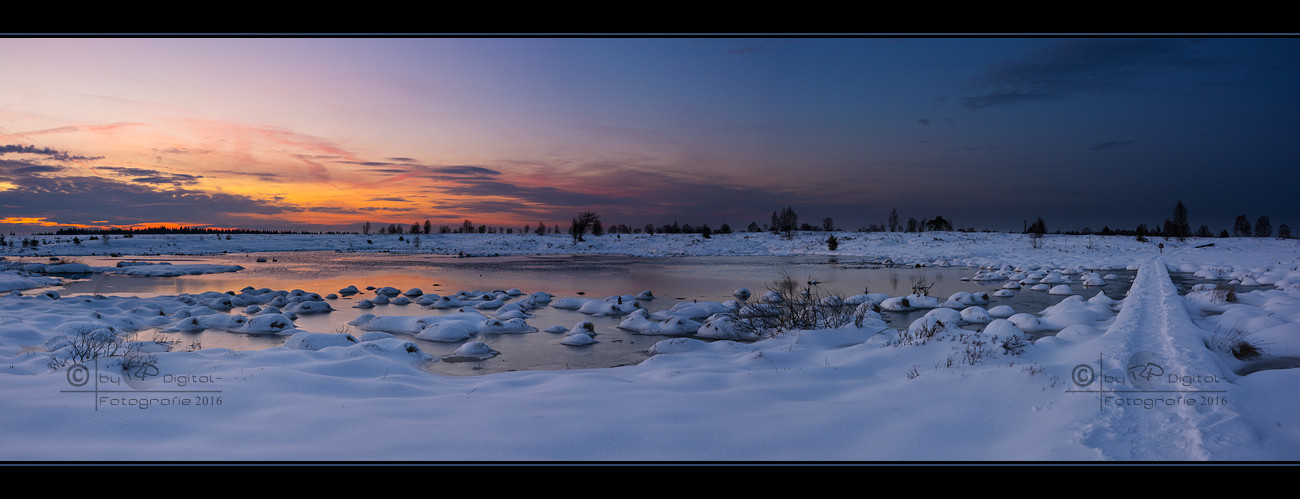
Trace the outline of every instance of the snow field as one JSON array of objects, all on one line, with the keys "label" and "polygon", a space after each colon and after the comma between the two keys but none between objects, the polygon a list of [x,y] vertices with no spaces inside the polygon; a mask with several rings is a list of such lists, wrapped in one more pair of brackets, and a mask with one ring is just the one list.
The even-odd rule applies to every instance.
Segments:
[{"label": "snow field", "polygon": [[[285,347],[256,351],[205,350],[161,352],[157,368],[165,374],[205,377],[188,385],[220,390],[220,405],[170,405],[159,395],[70,393],[70,375],[47,368],[44,349],[81,325],[109,325],[124,335],[154,327],[183,327],[187,322],[235,332],[258,321],[292,320],[288,306],[325,302],[307,292],[259,290],[152,298],[55,297],[43,294],[0,297],[0,398],[7,408],[0,455],[12,460],[52,459],[645,460],[1295,460],[1300,456],[1300,397],[1293,396],[1300,369],[1258,369],[1261,360],[1240,360],[1214,342],[1231,327],[1279,357],[1292,356],[1300,315],[1300,283],[1295,242],[1218,240],[1212,249],[1167,242],[1163,257],[1136,243],[1117,240],[1089,253],[1081,242],[1047,236],[1043,252],[1021,247],[1018,239],[1003,234],[875,234],[841,239],[840,250],[910,261],[978,266],[1009,281],[1058,277],[1087,287],[1084,270],[1140,269],[1128,297],[1109,297],[1084,290],[1039,313],[988,308],[957,296],[925,305],[932,313],[901,332],[874,325],[796,332],[756,342],[704,341],[688,337],[661,340],[642,364],[609,369],[515,372],[476,377],[440,377],[420,367],[433,360],[400,335],[420,335],[435,324],[509,323],[469,305],[444,322],[374,315],[358,325],[361,337],[258,326],[257,331],[291,336]],[[1144,405],[1170,396],[1110,394],[1134,404],[1108,403],[1075,382],[1075,367],[1092,364],[1098,372],[1126,373],[1133,358],[1159,364],[1187,397],[1212,403]],[[1216,284],[1179,297],[1168,270],[1201,273],[1234,286],[1235,303]],[[660,314],[660,320],[707,320],[726,304],[703,303]],[[799,242],[757,237],[724,244],[757,252],[799,248]],[[617,315],[628,302],[618,295],[615,300],[551,301],[551,306],[597,304],[588,312]],[[1020,348],[1004,343],[1037,327],[1061,331]],[[645,308],[632,307],[623,320],[656,320]],[[463,356],[492,355],[489,347],[467,342]],[[674,249],[683,254],[716,243],[702,242]],[[981,332],[954,328],[962,323],[984,324]],[[483,250],[512,235],[474,243]],[[33,278],[13,272],[0,283]],[[844,302],[886,303],[865,296]],[[660,243],[641,242],[647,252]]]}]

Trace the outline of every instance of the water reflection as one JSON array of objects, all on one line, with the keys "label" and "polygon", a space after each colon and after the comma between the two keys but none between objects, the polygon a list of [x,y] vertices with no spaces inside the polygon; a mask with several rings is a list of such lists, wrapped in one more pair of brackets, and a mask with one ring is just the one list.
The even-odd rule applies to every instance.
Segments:
[{"label": "water reflection", "polygon": [[[890,268],[871,261],[811,256],[789,257],[724,257],[646,258],[618,256],[541,256],[465,258],[430,255],[343,254],[330,252],[287,252],[256,255],[269,257],[260,263],[253,254],[185,258],[185,263],[241,264],[246,270],[234,273],[164,278],[100,275],[66,284],[59,292],[64,295],[91,294],[149,296],[239,290],[247,286],[280,290],[300,289],[325,296],[350,285],[360,288],[389,286],[445,295],[459,291],[520,289],[526,293],[544,291],[562,297],[601,298],[650,290],[660,298],[643,304],[651,311],[666,309],[683,300],[727,301],[736,288],[746,287],[759,296],[785,272],[798,282],[817,281],[824,293],[846,296],[867,292],[906,296],[919,281],[933,284],[930,294],[944,299],[957,291],[994,293],[1004,282],[961,281],[977,270],[963,267]],[[511,370],[604,367],[635,364],[648,357],[647,348],[665,337],[640,335],[617,329],[622,317],[597,317],[547,307],[536,311],[528,323],[540,330],[556,325],[568,327],[586,319],[596,324],[598,344],[579,347],[559,345],[562,335],[545,333],[483,335],[476,339],[487,343],[502,355],[480,362],[434,363],[430,369],[444,374],[471,375]],[[346,323],[363,313],[405,316],[438,315],[448,312],[425,309],[416,305],[381,305],[365,311],[351,306],[375,294],[365,291],[357,295],[330,300],[334,313],[302,316],[296,323],[299,329],[318,332],[347,331]],[[255,337],[209,330],[193,338],[176,336],[184,345],[199,340],[204,348],[262,349],[284,341],[276,336]],[[1009,298],[995,298],[986,308],[1007,303],[1018,312],[1036,313],[1064,298],[1026,289]],[[440,343],[405,337],[433,355],[447,356],[464,342]],[[1121,277],[1104,288],[1109,297],[1122,299],[1134,273],[1114,270]],[[883,314],[895,328],[904,328],[926,311]],[[1075,291],[1091,297],[1099,290],[1074,284]],[[90,265],[115,265],[115,260],[103,259]],[[183,260],[157,258],[178,263]]]}]

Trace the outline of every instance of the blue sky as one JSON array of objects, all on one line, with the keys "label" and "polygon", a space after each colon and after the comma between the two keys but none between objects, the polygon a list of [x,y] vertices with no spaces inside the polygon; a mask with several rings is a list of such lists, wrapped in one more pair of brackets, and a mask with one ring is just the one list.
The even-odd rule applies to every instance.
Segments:
[{"label": "blue sky", "polygon": [[0,63],[15,70],[0,85],[0,228],[22,232],[60,227],[164,223],[304,230],[356,229],[362,222],[458,224],[463,219],[506,226],[564,222],[579,211],[598,211],[607,223],[762,224],[774,210],[792,205],[805,222],[831,216],[842,229],[883,222],[893,207],[905,218],[943,216],[961,227],[1020,230],[1023,220],[1043,216],[1052,230],[1161,224],[1179,199],[1189,207],[1192,225],[1225,230],[1237,215],[1270,216],[1274,225],[1299,223],[1295,117],[1300,108],[1300,40],[1285,38],[638,38],[91,39],[0,39]]}]

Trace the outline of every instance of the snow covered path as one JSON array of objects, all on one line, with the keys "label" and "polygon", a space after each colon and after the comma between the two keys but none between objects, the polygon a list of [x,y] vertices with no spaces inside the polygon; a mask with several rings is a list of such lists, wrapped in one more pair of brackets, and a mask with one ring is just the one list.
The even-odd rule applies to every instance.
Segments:
[{"label": "snow covered path", "polygon": [[[1233,387],[1227,380],[1232,374],[1205,345],[1201,330],[1193,324],[1170,278],[1163,257],[1153,257],[1142,265],[1118,317],[1101,339],[1103,368],[1094,375],[1102,378],[1081,389],[1097,390],[1100,385],[1112,391],[1098,402],[1099,411],[1093,420],[1081,423],[1081,444],[1099,450],[1099,458],[1118,460],[1243,460],[1266,459],[1254,444],[1259,440],[1240,415]],[[1086,373],[1076,369],[1076,377],[1087,378]]]}]

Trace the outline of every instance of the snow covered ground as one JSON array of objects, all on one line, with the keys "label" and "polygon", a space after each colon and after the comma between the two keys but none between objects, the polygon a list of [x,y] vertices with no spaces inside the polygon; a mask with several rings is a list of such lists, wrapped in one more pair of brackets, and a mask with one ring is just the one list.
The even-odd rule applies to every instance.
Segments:
[{"label": "snow covered ground", "polygon": [[[677,337],[657,342],[653,357],[638,365],[607,369],[508,372],[470,378],[434,375],[421,366],[438,360],[402,337],[433,326],[387,318],[363,334],[344,335],[293,328],[291,312],[311,313],[318,296],[250,290],[241,293],[269,313],[227,313],[236,297],[219,293],[149,298],[58,297],[36,292],[0,297],[0,391],[5,423],[0,429],[0,460],[958,460],[1297,460],[1300,451],[1300,369],[1278,368],[1300,357],[1300,249],[1296,241],[1248,238],[1137,242],[1125,237],[1049,236],[1037,250],[1022,235],[945,233],[841,235],[838,251],[827,251],[823,234],[808,233],[786,240],[766,234],[593,237],[576,248],[568,237],[505,235],[426,235],[418,248],[393,236],[144,236],[110,241],[111,251],[122,255],[286,251],[297,248],[491,254],[764,255],[836,254],[904,264],[972,265],[971,276],[1030,285],[1070,285],[1075,294],[1047,310],[996,319],[963,304],[963,313],[941,307],[906,330],[887,330],[871,321],[830,330],[797,331],[751,344]],[[149,342],[149,329],[196,327],[292,337],[283,347],[258,351],[198,350]],[[68,338],[112,327],[129,356],[50,368],[50,352],[69,354]],[[1128,297],[1100,297],[1083,285],[1085,271],[1139,269]],[[37,262],[39,256],[105,254],[103,244],[55,243],[51,238],[35,252],[11,251],[6,261]],[[1179,297],[1168,271],[1195,272],[1213,284]],[[0,286],[23,290],[47,284],[39,275],[1,274]],[[1061,332],[1029,344],[1021,332],[1042,327]],[[481,324],[472,314],[469,310],[456,313],[457,324]],[[954,323],[986,321],[979,331],[955,328]],[[1252,360],[1242,337],[1265,351]],[[600,310],[621,313],[628,303],[615,303]],[[503,303],[518,303],[539,297],[522,294]],[[149,360],[121,368],[123,358]],[[642,322],[654,315],[631,311]]]}]

